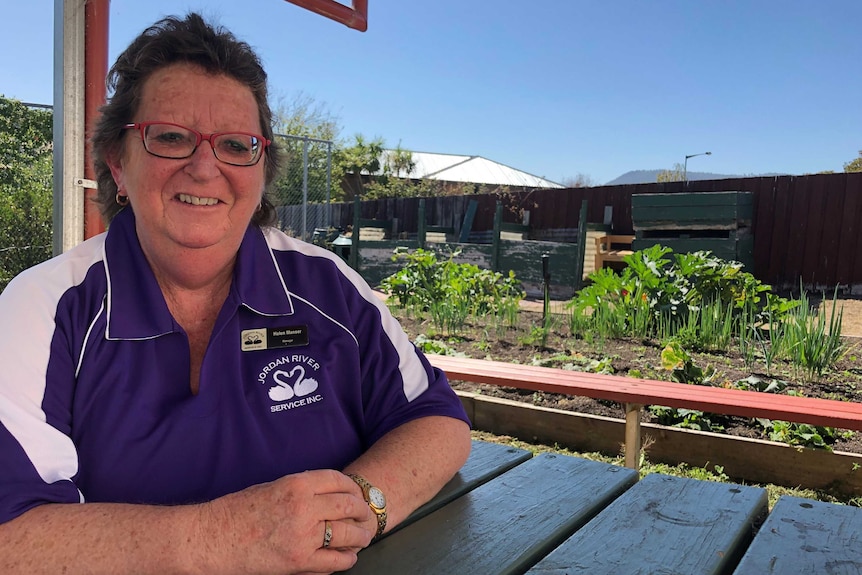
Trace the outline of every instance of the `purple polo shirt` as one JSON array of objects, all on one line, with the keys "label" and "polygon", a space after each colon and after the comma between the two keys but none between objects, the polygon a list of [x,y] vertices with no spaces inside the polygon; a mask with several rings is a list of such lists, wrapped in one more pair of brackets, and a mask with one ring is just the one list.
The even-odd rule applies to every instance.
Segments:
[{"label": "purple polo shirt", "polygon": [[468,420],[443,373],[431,367],[365,282],[337,256],[272,229],[248,228],[240,248],[231,289],[218,317],[202,364],[199,393],[192,396],[189,384],[189,344],[185,332],[172,317],[138,242],[133,211],[126,209],[115,217],[109,231],[17,276],[0,296],[0,471],[0,524],[41,503],[100,501],[165,504],[201,502],[291,473],[320,468],[342,469],[387,432],[408,421],[432,414]]}]

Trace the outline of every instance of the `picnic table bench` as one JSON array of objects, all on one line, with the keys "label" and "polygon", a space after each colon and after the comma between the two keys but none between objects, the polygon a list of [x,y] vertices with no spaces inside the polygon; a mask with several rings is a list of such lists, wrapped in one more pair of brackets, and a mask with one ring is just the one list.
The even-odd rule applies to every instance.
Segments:
[{"label": "picnic table bench", "polygon": [[595,254],[595,271],[603,268],[606,262],[623,262],[623,258],[627,255],[633,254],[632,246],[635,236],[631,235],[603,235],[595,238],[596,245]]},{"label": "picnic table bench", "polygon": [[536,575],[588,573],[593,574],[761,574],[860,573],[862,555],[856,543],[862,534],[862,509],[783,496],[769,515],[766,492],[762,488],[652,474],[639,481],[635,470],[577,457],[548,453],[533,457],[529,452],[499,444],[474,441],[471,455],[462,470],[435,497],[397,528],[360,553],[358,562],[348,573],[352,575],[429,574],[513,575],[526,573]]},{"label": "picnic table bench", "polygon": [[748,417],[756,417],[862,431],[862,403],[802,397],[609,375],[572,371],[562,369],[441,355],[428,354],[431,364],[443,370],[451,380],[457,380],[614,401],[625,405],[626,416],[625,456],[626,466],[637,469],[640,461],[641,443],[640,415],[644,405],[653,405],[700,410],[705,412]]}]

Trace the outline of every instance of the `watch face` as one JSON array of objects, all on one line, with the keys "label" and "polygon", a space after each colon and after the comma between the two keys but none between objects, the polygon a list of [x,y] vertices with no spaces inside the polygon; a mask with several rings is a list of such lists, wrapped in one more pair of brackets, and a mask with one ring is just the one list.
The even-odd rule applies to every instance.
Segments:
[{"label": "watch face", "polygon": [[375,507],[379,509],[385,508],[386,504],[385,497],[382,492],[382,491],[375,487],[372,487],[368,492],[369,499],[369,503]]}]

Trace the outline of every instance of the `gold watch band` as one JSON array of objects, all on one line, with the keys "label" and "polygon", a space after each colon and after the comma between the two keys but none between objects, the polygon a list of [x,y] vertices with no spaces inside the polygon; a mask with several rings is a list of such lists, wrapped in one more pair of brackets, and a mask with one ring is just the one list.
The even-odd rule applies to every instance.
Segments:
[{"label": "gold watch band", "polygon": [[[375,535],[375,539],[379,537],[385,529],[387,522],[387,515],[385,497],[381,491],[361,476],[356,474],[347,474],[351,479],[359,485],[363,493],[363,497],[370,508],[377,518],[377,530]],[[373,502],[370,494],[371,490],[376,490],[383,499],[383,503],[382,507],[377,505]]]}]

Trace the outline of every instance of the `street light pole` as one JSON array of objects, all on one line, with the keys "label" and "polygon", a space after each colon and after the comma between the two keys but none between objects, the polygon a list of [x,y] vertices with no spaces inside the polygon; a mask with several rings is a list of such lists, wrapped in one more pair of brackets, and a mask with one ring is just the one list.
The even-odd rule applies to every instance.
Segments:
[{"label": "street light pole", "polygon": [[684,168],[684,181],[687,181],[687,163],[688,159],[694,157],[702,155],[711,155],[711,151],[707,151],[707,152],[689,155],[685,155]]}]

